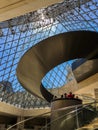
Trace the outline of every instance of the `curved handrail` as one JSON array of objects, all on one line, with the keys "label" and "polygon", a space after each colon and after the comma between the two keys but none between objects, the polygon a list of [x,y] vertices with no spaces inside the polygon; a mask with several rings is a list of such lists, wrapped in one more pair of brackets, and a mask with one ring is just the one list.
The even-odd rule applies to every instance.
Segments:
[{"label": "curved handrail", "polygon": [[[13,125],[6,129],[9,130],[15,126],[30,120],[33,119],[38,118],[36,117],[40,117],[51,113],[51,112],[55,112],[65,110],[71,109],[72,108],[78,108],[77,111],[78,110],[80,110],[90,105],[95,103],[96,102],[91,102],[93,103],[89,103],[84,105],[81,105],[83,104],[77,105],[66,107],[60,108],[56,110],[51,110],[53,111],[48,112],[38,115],[35,117],[31,117],[21,121]],[[73,111],[72,111],[62,116],[65,116],[72,113],[73,112],[77,112],[75,110]],[[83,108],[79,108],[77,107],[81,107]]]},{"label": "curved handrail", "polygon": [[97,100],[95,98],[87,96],[80,94],[74,94],[77,96],[86,97],[93,100]]},{"label": "curved handrail", "polygon": [[66,120],[67,120],[75,116],[76,116],[76,112],[77,112],[77,114],[81,113],[76,111],[78,110],[78,111],[82,109],[78,109],[76,110],[74,110],[68,113],[57,118],[50,122],[41,129],[42,130],[47,127],[47,126],[60,119],[73,113],[75,113],[75,115],[74,115],[71,117],[66,118]]},{"label": "curved handrail", "polygon": [[[65,121],[75,116],[76,116],[76,114],[78,115],[81,111],[79,110],[82,110],[90,105],[94,104],[96,102],[91,102],[93,103],[89,103],[85,105],[75,105],[74,107],[79,109],[72,110],[71,112],[70,112],[59,117],[53,120],[47,124],[43,127],[40,129],[42,130],[47,127],[47,126],[60,119],[64,117],[73,113],[75,113],[75,115],[71,116],[72,117],[67,117]],[[61,108],[60,110],[65,110],[62,108]],[[72,106],[68,108],[73,108]],[[55,110],[58,111],[59,111],[59,110]],[[98,103],[97,101],[96,103]],[[82,106],[82,107],[81,108],[81,106]]]},{"label": "curved handrail", "polygon": [[35,117],[31,117],[21,121],[13,125],[6,129],[9,130],[15,126],[25,122],[31,120],[31,119],[35,119],[35,118],[49,114],[51,112],[48,112],[41,114]]},{"label": "curved handrail", "polygon": [[88,100],[92,100],[95,101],[96,99],[92,97],[87,96],[80,94],[74,94],[77,96],[85,98],[88,98]]}]

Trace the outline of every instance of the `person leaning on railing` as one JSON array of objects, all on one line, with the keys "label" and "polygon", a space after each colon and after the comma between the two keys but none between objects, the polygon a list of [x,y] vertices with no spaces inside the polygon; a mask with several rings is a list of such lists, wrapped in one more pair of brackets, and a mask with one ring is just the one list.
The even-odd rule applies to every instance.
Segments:
[{"label": "person leaning on railing", "polygon": [[68,92],[70,93],[66,96],[69,98],[74,98],[75,96],[76,95],[72,94],[72,92]]}]

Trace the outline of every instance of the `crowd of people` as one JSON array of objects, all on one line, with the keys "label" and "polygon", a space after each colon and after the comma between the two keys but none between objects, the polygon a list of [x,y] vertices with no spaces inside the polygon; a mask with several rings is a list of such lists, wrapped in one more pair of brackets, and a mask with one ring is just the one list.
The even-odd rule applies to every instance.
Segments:
[{"label": "crowd of people", "polygon": [[65,95],[61,95],[61,98],[74,98],[76,96],[71,92],[67,93],[69,94],[65,93],[63,94]]},{"label": "crowd of people", "polygon": [[[76,98],[78,99],[78,96],[74,96],[76,95],[71,92],[67,93],[69,94],[65,93],[61,95],[61,98],[67,98],[71,99]],[[54,96],[54,99],[58,98],[56,97],[58,96]]]}]

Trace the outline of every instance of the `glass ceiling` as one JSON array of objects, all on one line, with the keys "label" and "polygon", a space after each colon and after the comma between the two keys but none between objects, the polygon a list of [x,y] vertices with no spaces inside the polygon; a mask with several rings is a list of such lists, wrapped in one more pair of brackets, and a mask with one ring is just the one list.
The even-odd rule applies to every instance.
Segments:
[{"label": "glass ceiling", "polygon": [[[69,82],[70,81],[74,79],[75,78],[72,72],[72,67],[71,66],[74,61],[77,60],[76,58],[75,60],[71,60],[63,63],[57,66],[51,70],[43,77],[42,82],[43,86],[47,89],[49,90],[53,88],[59,88],[63,86]],[[68,76],[69,75],[71,76]]]},{"label": "glass ceiling", "polygon": [[[18,107],[27,108],[44,107],[48,105],[48,103],[47,102],[32,95],[25,90],[20,84],[17,79],[16,74],[16,70],[19,60],[28,49],[41,41],[51,36],[61,33],[70,31],[83,30],[98,31],[98,0],[65,0],[67,1],[50,6],[46,8],[43,8],[33,12],[31,12],[22,16],[11,19],[0,23],[0,101],[3,101],[14,105]],[[43,78],[42,83],[43,83],[45,87],[55,86],[56,87],[64,85],[67,81],[63,79],[67,75],[66,68],[67,65],[73,63],[71,62],[68,63],[64,63],[55,68],[51,71]],[[53,74],[50,73],[52,72]],[[52,85],[51,83],[52,80]]]}]

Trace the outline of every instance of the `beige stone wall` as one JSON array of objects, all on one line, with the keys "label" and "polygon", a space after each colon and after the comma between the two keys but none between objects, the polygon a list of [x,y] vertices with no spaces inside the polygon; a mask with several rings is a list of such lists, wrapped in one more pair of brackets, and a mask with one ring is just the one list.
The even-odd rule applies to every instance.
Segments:
[{"label": "beige stone wall", "polygon": [[96,73],[96,74],[83,81],[78,84],[78,90],[74,93],[79,94],[80,94],[84,95],[95,98],[95,89],[98,89],[98,73]]},{"label": "beige stone wall", "polygon": [[0,115],[9,115],[22,116],[34,116],[34,117],[39,115],[50,111],[50,108],[36,109],[26,109],[28,110],[24,109],[18,108],[9,104],[2,102],[0,102]]},{"label": "beige stone wall", "polygon": [[[50,108],[42,108],[42,109],[31,109],[31,110],[29,109],[29,110],[23,110],[23,114],[24,116],[34,116],[34,117],[42,114],[44,114],[44,116],[47,116],[50,115],[50,111],[52,110]],[[48,113],[48,114],[44,114],[44,113]],[[49,112],[49,113],[48,113]]]},{"label": "beige stone wall", "polygon": [[84,87],[87,86],[88,86],[95,83],[96,82],[98,82],[98,73],[94,74],[96,75],[93,75],[90,77],[86,79],[79,83],[79,89]]},{"label": "beige stone wall", "polygon": [[8,115],[6,114],[10,115],[14,115],[19,116],[23,114],[23,110],[21,109],[6,103],[2,102],[0,102],[0,115],[4,114]]},{"label": "beige stone wall", "polygon": [[61,2],[63,0],[0,0],[0,21],[4,21],[14,17],[22,15],[27,13],[30,12],[34,11],[43,7],[46,7],[55,3]]},{"label": "beige stone wall", "polygon": [[79,83],[77,83],[75,79],[71,81],[62,87],[61,87],[57,89],[50,90],[50,92],[51,92],[55,95],[61,96],[59,95],[66,93],[64,92],[69,93],[71,91],[76,94],[85,95],[86,96],[95,98],[95,89],[98,89],[98,73],[96,73],[96,74]]},{"label": "beige stone wall", "polygon": [[67,93],[71,92],[69,91],[73,92],[77,90],[78,89],[78,85],[75,79],[72,80],[63,86],[58,88],[59,89],[56,88],[55,90],[55,88],[49,91],[52,92],[55,96],[56,94],[59,98],[62,94]]}]

